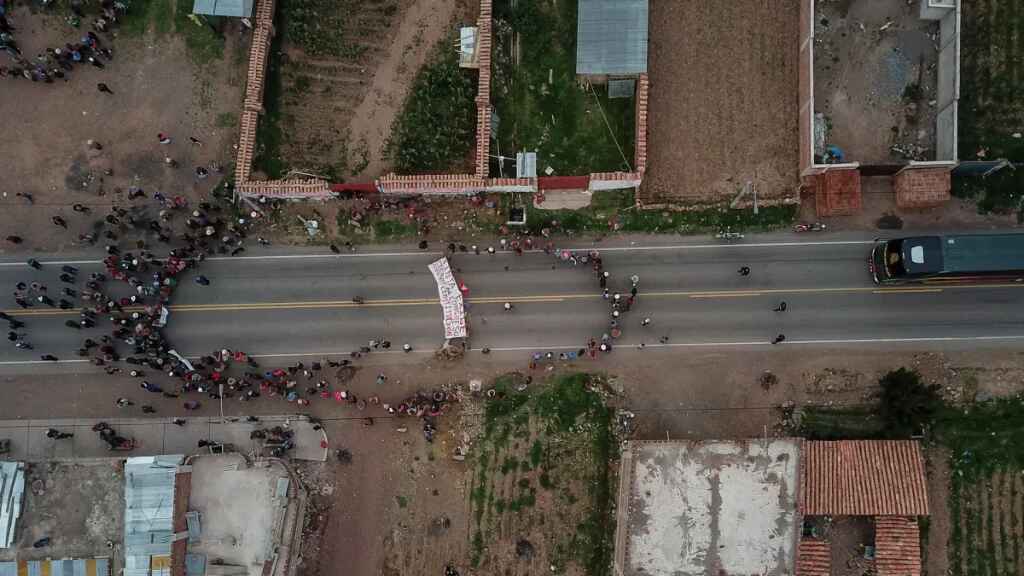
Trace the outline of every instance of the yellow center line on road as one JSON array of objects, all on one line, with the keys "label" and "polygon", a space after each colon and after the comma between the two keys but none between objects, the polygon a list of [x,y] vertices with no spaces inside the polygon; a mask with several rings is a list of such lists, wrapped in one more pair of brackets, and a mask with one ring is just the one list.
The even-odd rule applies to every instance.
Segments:
[{"label": "yellow center line on road", "polygon": [[[924,293],[939,293],[944,291],[977,288],[1024,288],[1024,283],[988,285],[980,284],[945,285],[940,288],[923,286],[879,287],[789,288],[749,290],[684,291],[640,292],[644,298],[677,297],[700,299],[753,297],[771,295],[866,293],[877,294]],[[361,304],[346,300],[304,301],[286,302],[262,302],[227,304],[178,304],[168,307],[173,312],[212,312],[298,309],[363,308],[413,306],[435,306],[440,303],[436,297],[415,299],[390,299],[368,300]],[[590,293],[536,295],[492,297],[471,297],[466,299],[470,304],[515,303],[559,303],[569,300],[600,299],[602,294]],[[20,317],[47,316],[67,316],[78,315],[78,310],[42,309],[8,309],[3,312]],[[125,307],[125,311],[142,311],[141,306]]]}]

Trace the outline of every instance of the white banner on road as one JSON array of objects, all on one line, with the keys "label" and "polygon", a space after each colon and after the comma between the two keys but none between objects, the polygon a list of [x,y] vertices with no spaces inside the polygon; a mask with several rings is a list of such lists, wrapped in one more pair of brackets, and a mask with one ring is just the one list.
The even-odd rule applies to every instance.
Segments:
[{"label": "white banner on road", "polygon": [[442,258],[429,265],[430,270],[435,278],[438,287],[439,297],[443,312],[445,339],[464,338],[467,334],[465,318],[465,313],[462,294],[452,272],[447,258]]}]

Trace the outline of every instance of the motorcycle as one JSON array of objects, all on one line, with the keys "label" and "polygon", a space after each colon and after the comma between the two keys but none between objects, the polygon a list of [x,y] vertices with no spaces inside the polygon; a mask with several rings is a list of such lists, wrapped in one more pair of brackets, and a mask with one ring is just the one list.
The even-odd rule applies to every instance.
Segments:
[{"label": "motorcycle", "polygon": [[812,223],[799,223],[794,226],[794,232],[815,232],[822,231],[826,230],[826,224],[818,222],[814,222]]},{"label": "motorcycle", "polygon": [[743,239],[745,234],[739,232],[726,229],[725,230],[721,230],[716,233],[715,238],[718,239],[732,240],[737,239]]}]

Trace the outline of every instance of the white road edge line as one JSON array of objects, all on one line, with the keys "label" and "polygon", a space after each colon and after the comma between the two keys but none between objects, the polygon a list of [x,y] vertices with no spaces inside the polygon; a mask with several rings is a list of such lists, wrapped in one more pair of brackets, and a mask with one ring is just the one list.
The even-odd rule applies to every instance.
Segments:
[{"label": "white road edge line", "polygon": [[[769,340],[759,341],[659,343],[644,344],[643,348],[691,348],[767,346],[784,347],[798,345],[873,344],[886,343],[968,342],[975,341],[1003,341],[1024,340],[1024,335],[987,336],[912,337],[900,338],[796,340],[787,340],[774,346]],[[321,357],[349,357],[349,351],[320,351],[312,352],[250,354],[254,358]],[[555,345],[536,347],[491,347],[489,352],[541,352],[563,350],[578,350],[585,347],[577,345]],[[79,359],[52,361],[35,360],[17,361],[0,361],[0,366],[68,364],[88,363],[88,360]],[[369,358],[386,354],[405,355],[415,355],[434,354],[434,350],[414,350],[408,353],[399,350],[377,350],[368,354]],[[641,345],[637,343],[614,345],[618,349],[637,349]],[[483,348],[471,348],[470,352],[481,352]],[[188,356],[189,359],[198,359],[198,356]]]},{"label": "white road edge line", "polygon": [[[577,251],[595,249],[601,252],[615,252],[706,249],[725,248],[760,248],[874,244],[874,240],[850,240],[846,241],[783,242],[677,245],[655,246],[632,246],[606,247],[596,246],[568,248]],[[380,257],[400,257],[423,256],[438,257],[444,254],[440,252],[418,252],[355,253],[341,254],[306,254],[247,256],[220,256],[206,258],[206,261],[284,260],[365,258]],[[66,260],[62,261],[39,261],[44,265],[82,265],[101,264],[103,260]],[[0,262],[0,267],[14,267],[27,266],[25,262]],[[515,255],[513,251],[496,252],[497,257]],[[528,253],[543,253],[543,249],[524,251]]]}]

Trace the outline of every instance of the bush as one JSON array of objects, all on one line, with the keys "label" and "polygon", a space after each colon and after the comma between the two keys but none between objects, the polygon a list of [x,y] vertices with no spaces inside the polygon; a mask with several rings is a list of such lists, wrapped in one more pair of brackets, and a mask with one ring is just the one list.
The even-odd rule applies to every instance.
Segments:
[{"label": "bush", "polygon": [[931,423],[943,405],[941,398],[938,393],[939,385],[926,385],[922,383],[918,371],[899,368],[884,375],[879,381],[880,386],[879,397],[879,413],[884,425],[886,435],[893,438],[904,438],[919,433],[921,429]]}]

